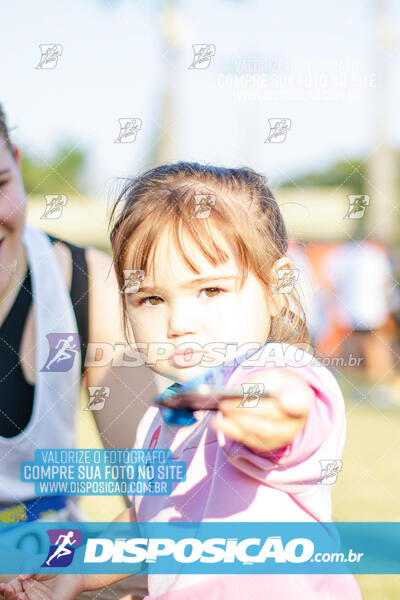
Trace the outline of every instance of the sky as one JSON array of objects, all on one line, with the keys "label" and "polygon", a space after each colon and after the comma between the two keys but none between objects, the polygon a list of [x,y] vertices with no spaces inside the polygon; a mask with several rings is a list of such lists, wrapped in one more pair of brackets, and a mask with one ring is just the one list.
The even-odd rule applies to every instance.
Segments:
[{"label": "sky", "polygon": [[[282,0],[278,2],[267,0],[213,0],[179,2],[178,46],[175,61],[166,49],[163,35],[162,0],[60,0],[56,3],[49,0],[14,0],[2,5],[0,47],[0,99],[7,113],[14,140],[44,159],[57,145],[67,140],[87,150],[89,158],[86,174],[89,189],[100,198],[116,178],[137,174],[144,169],[154,141],[167,126],[160,121],[161,99],[167,86],[171,90],[173,108],[168,128],[172,138],[171,160],[188,160],[234,167],[248,165],[263,173],[272,184],[310,171],[323,170],[336,160],[351,160],[372,152],[376,142],[376,99],[383,92],[382,78],[376,67],[375,0],[338,0],[334,2]],[[396,112],[399,93],[400,3],[388,0],[389,27],[387,32],[390,48],[384,60],[388,75],[387,95],[378,114],[385,119],[389,140],[400,147],[400,123]],[[207,69],[188,69],[194,56],[192,45],[206,43],[215,45],[215,53]],[[142,124],[133,143],[116,143],[120,118],[140,118]],[[39,44],[61,44],[62,52],[54,69],[37,69],[40,57]],[[268,119],[288,119],[289,129],[283,143],[265,143],[269,130]]]}]

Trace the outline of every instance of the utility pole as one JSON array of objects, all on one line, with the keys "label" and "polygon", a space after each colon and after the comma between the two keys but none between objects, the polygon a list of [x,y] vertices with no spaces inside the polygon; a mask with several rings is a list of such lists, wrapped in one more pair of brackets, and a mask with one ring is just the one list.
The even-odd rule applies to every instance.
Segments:
[{"label": "utility pole", "polygon": [[396,43],[390,29],[390,24],[387,6],[387,0],[374,0],[375,6],[375,39],[376,81],[375,95],[372,113],[375,128],[374,141],[374,146],[367,162],[367,192],[370,197],[370,203],[366,212],[366,222],[365,232],[367,236],[390,245],[394,243],[400,219],[396,207],[398,202],[396,184],[397,175],[396,162],[396,154],[390,143],[389,134],[390,123],[388,119],[389,101],[390,94],[389,51],[395,49]]},{"label": "utility pole", "polygon": [[178,13],[178,9],[176,0],[166,0],[163,4],[160,17],[162,34],[163,34],[164,50],[160,65],[163,71],[163,89],[160,99],[158,118],[154,132],[155,141],[149,158],[150,166],[166,163],[174,159],[175,145],[175,141],[173,137],[177,135],[176,126],[176,114],[175,89],[178,82],[178,77],[179,69],[178,64],[179,48],[181,40],[180,22]]}]

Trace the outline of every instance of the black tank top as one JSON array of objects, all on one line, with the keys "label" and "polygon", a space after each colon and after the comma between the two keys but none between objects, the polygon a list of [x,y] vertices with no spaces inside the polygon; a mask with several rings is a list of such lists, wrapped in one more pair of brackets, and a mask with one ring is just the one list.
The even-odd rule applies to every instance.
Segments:
[{"label": "black tank top", "polygon": [[[19,352],[23,333],[28,313],[32,300],[31,275],[29,265],[26,274],[14,303],[0,328],[0,436],[10,438],[22,432],[29,422],[33,410],[34,390],[35,386],[26,381],[21,366]],[[81,337],[81,373],[84,373],[84,360],[88,339],[88,270],[85,255],[85,249],[55,237],[48,235],[52,243],[59,241],[66,245],[71,251],[72,263],[72,274],[70,295],[77,321],[78,331]]]}]

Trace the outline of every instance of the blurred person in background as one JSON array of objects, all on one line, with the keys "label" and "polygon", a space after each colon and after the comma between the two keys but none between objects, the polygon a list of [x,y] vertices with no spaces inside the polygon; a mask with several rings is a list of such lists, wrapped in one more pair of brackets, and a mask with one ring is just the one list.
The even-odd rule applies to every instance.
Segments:
[{"label": "blurred person in background", "polygon": [[395,284],[388,255],[384,248],[377,244],[366,240],[353,240],[336,245],[324,260],[324,275],[331,284],[334,294],[333,298],[336,320],[341,328],[351,330],[350,338],[362,355],[364,371],[367,381],[364,387],[370,396],[369,400],[379,405],[390,405],[397,402],[391,386],[395,376],[393,354],[392,350],[393,334],[390,325],[391,312],[389,300],[392,288]]},{"label": "blurred person in background", "polygon": [[298,281],[296,285],[306,316],[308,329],[313,346],[319,336],[323,334],[327,321],[325,312],[326,310],[323,293],[317,282],[317,278],[312,265],[307,255],[304,245],[293,239],[291,239],[289,243],[287,254],[293,262],[293,267],[298,270]]},{"label": "blurred person in background", "polygon": [[[95,248],[83,248],[46,234],[25,222],[26,199],[21,170],[21,152],[11,143],[5,116],[0,104],[0,500],[0,521],[29,521],[45,518],[52,521],[85,521],[89,518],[79,505],[79,498],[70,496],[37,496],[33,483],[21,481],[20,468],[22,461],[34,461],[34,450],[41,448],[74,448],[76,444],[76,430],[81,380],[84,374],[87,386],[109,386],[110,394],[103,409],[92,411],[105,448],[132,448],[138,423],[153,399],[167,386],[161,377],[142,366],[134,368],[109,366],[83,368],[87,343],[100,342],[113,345],[124,340],[121,328],[119,294],[111,257]],[[118,598],[130,592],[140,599],[147,593],[146,576],[136,576],[96,593],[96,598]],[[49,341],[46,334],[60,332],[61,351],[64,346],[74,354],[72,367],[64,372],[54,370],[47,361],[49,354]],[[0,582],[6,582],[15,575],[0,575]],[[25,529],[21,523],[21,544]],[[81,597],[92,596],[88,592]]]},{"label": "blurred person in background", "polygon": [[395,403],[400,405],[400,376],[398,364],[400,349],[400,265],[400,252],[398,248],[392,247],[389,252],[389,258],[391,266],[393,284],[389,294],[389,306],[393,320],[393,327],[395,331],[392,334],[392,347],[395,360],[396,371],[394,379],[392,383],[392,387]]}]

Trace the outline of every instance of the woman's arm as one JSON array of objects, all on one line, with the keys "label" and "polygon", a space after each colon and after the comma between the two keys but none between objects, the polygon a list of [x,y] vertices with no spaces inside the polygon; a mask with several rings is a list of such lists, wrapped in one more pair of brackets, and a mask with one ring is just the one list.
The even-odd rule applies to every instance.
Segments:
[{"label": "woman's arm", "polygon": [[171,383],[168,379],[156,374],[146,366],[121,366],[125,356],[125,363],[129,364],[128,347],[122,331],[121,319],[120,296],[111,257],[95,248],[87,248],[86,253],[89,275],[89,341],[94,349],[96,343],[104,349],[103,361],[98,363],[103,366],[91,366],[87,368],[87,386],[109,386],[110,395],[102,410],[93,411],[97,426],[105,448],[131,448],[135,441],[137,427],[140,420],[151,403]]},{"label": "woman's arm", "polygon": [[[83,591],[89,591],[101,589],[123,579],[132,576],[133,572],[128,574],[68,574],[46,575],[21,575],[11,581],[7,584],[0,584],[0,599],[9,600],[53,600],[72,600]],[[113,522],[136,522],[137,520],[134,507],[130,507],[123,511]],[[77,552],[84,552],[86,547],[82,547]]]},{"label": "woman's arm", "polygon": [[[79,592],[97,590],[121,580],[132,576],[132,572],[128,574],[88,574],[80,575],[80,580],[78,580]],[[137,522],[136,513],[134,507],[130,507],[123,511],[113,522]]]}]

